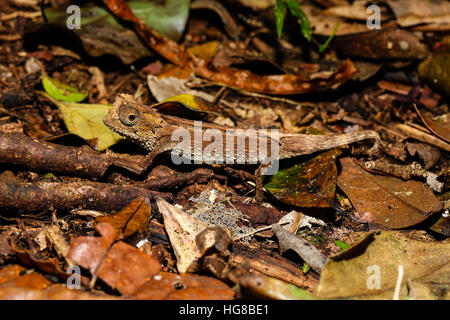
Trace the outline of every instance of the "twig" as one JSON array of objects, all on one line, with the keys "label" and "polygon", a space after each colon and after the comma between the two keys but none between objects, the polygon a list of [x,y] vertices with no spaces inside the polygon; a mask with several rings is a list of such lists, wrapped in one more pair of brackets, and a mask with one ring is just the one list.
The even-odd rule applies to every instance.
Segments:
[{"label": "twig", "polygon": [[402,279],[403,279],[404,269],[402,265],[399,265],[398,268],[398,276],[395,288],[394,297],[393,295],[393,300],[399,300],[399,295],[401,287]]},{"label": "twig", "polygon": [[450,144],[441,139],[426,133],[415,128],[409,125],[401,124],[397,124],[396,127],[410,136],[418,140],[438,147],[442,149],[450,152]]}]

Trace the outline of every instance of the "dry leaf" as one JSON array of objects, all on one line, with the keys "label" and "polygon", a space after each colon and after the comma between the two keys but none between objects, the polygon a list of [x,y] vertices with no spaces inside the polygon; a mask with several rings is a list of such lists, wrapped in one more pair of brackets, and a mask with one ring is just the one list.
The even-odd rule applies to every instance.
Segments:
[{"label": "dry leaf", "polygon": [[333,46],[342,54],[373,59],[422,59],[428,56],[429,51],[427,47],[419,41],[419,39],[414,33],[404,30],[391,28],[377,30],[337,37],[333,41]]},{"label": "dry leaf", "polygon": [[392,177],[371,174],[367,172],[358,165],[350,158],[340,159],[342,171],[337,180],[339,186],[347,195],[358,213],[362,215],[370,216],[374,223],[378,224],[385,227],[394,229],[405,228],[415,225],[425,220],[432,214],[441,210],[442,206],[441,202],[435,197],[431,189],[422,183],[417,181],[404,181],[400,179]]},{"label": "dry leaf", "polygon": [[250,299],[255,298],[263,299],[286,300],[308,300],[315,299],[315,297],[305,290],[284,281],[262,275],[249,275],[241,278],[239,282],[240,286],[243,287],[245,294],[252,293]]},{"label": "dry leaf", "polygon": [[416,105],[414,105],[416,111],[423,122],[429,130],[439,137],[450,143],[450,121],[446,120],[448,121],[441,123],[434,121],[433,121],[419,111]]},{"label": "dry leaf", "polygon": [[270,177],[268,183],[263,186],[279,200],[284,203],[301,207],[330,207],[329,200],[333,199],[336,187],[337,169],[335,161],[336,157],[342,152],[338,149],[334,149],[323,153],[305,162],[286,169],[279,170],[276,174]]},{"label": "dry leaf", "polygon": [[136,248],[121,241],[114,243],[120,234],[109,224],[104,222],[96,225],[96,229],[101,235],[101,237],[79,237],[73,240],[69,252],[69,258],[77,264],[88,269],[93,275],[96,274],[106,283],[120,292],[125,295],[130,295],[160,271],[162,267],[157,260],[147,255]]},{"label": "dry leaf", "polygon": [[180,273],[191,272],[197,271],[199,267],[198,262],[202,255],[195,241],[197,235],[208,227],[209,225],[192,217],[180,209],[170,204],[162,199],[157,199],[157,204],[160,212],[164,218],[164,225],[177,259],[177,268]]},{"label": "dry leaf", "polygon": [[314,75],[308,78],[292,74],[261,76],[247,70],[243,70],[229,67],[215,67],[207,60],[202,59],[191,54],[183,47],[163,36],[144,24],[141,20],[136,17],[124,0],[104,0],[104,2],[114,14],[124,20],[132,23],[136,31],[145,40],[148,45],[162,56],[178,66],[182,67],[191,71],[198,75],[210,80],[249,91],[270,93],[273,94],[299,94],[330,89],[334,89],[347,80],[357,71],[353,64],[350,60],[346,60],[336,71],[326,73],[322,72]]},{"label": "dry leaf", "polygon": [[65,284],[53,284],[42,275],[36,272],[26,272],[26,269],[17,265],[9,265],[0,270],[0,300],[95,300],[99,299],[103,300],[108,299],[117,299],[116,297],[107,295],[101,293],[87,292],[81,290],[69,289]]}]

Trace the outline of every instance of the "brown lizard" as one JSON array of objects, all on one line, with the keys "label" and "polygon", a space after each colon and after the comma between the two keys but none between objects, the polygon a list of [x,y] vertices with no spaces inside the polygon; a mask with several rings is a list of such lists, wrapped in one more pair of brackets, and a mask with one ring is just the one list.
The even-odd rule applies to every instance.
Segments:
[{"label": "brown lizard", "polygon": [[[366,139],[374,139],[375,143],[369,152],[376,151],[381,141],[379,135],[374,131],[366,130],[345,134],[313,135],[280,133],[276,131],[257,129],[248,134],[245,130],[250,130],[234,127],[227,127],[209,123],[201,123],[201,133],[196,135],[196,126],[198,122],[177,117],[161,114],[155,108],[137,104],[131,96],[126,94],[119,94],[116,98],[114,106],[104,118],[104,123],[113,131],[135,142],[151,152],[140,163],[132,162],[118,164],[133,172],[139,174],[145,171],[158,154],[171,150],[193,160],[210,164],[219,159],[227,163],[232,163],[244,158],[246,163],[257,163],[261,164],[256,173],[257,179],[257,189],[258,198],[261,198],[262,187],[261,176],[261,168],[268,165],[268,158],[272,161],[289,158],[335,148]],[[215,157],[214,153],[205,155],[203,151],[214,141],[218,138],[223,142],[230,133],[234,136],[231,142],[230,153],[225,156]],[[186,150],[180,149],[179,134],[180,130],[195,138],[187,145],[182,145]],[[202,138],[208,130],[215,133],[215,138],[204,142]],[[268,153],[259,155],[259,147],[262,140],[265,144]],[[252,140],[252,136],[257,136],[259,140],[258,147],[254,145],[255,140]],[[255,152],[251,153],[252,146]],[[203,153],[201,157],[198,153]]]}]

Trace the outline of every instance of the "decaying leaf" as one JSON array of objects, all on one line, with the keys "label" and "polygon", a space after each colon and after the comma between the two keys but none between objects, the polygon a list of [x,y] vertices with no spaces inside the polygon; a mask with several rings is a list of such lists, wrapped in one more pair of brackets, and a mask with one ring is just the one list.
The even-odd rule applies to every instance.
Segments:
[{"label": "decaying leaf", "polygon": [[[308,16],[312,26],[314,34],[325,36],[330,36],[333,32],[334,27],[339,23],[339,27],[336,33],[336,36],[340,36],[354,34],[367,31],[367,27],[366,24],[359,23],[352,20],[342,19],[331,15],[329,11],[320,9],[307,3],[302,3],[302,6],[305,12]],[[351,14],[356,14],[353,9]],[[382,19],[383,19],[384,15],[381,15]]]},{"label": "decaying leaf", "polygon": [[295,251],[304,261],[310,265],[313,270],[320,274],[324,265],[325,265],[327,258],[311,244],[307,241],[292,233],[287,231],[278,224],[273,224],[272,229],[278,239],[279,244],[281,253],[283,253],[290,249]]},{"label": "decaying leaf", "polygon": [[442,204],[434,195],[430,188],[420,182],[411,180],[407,181],[392,177],[371,174],[367,172],[358,165],[350,158],[344,158],[340,160],[342,171],[338,178],[337,182],[340,188],[346,193],[356,210],[362,216],[370,216],[372,221],[375,223],[388,228],[397,229],[404,228],[415,225],[425,220],[432,214],[442,209]]},{"label": "decaying leaf", "polygon": [[438,221],[431,226],[430,229],[434,231],[442,234],[448,237],[450,236],[450,217],[448,216],[441,216]]},{"label": "decaying leaf", "polygon": [[222,282],[216,279],[205,276],[200,276],[188,274],[181,275],[165,272],[161,272],[148,279],[148,281],[133,294],[123,297],[119,297],[93,291],[89,292],[79,289],[70,289],[64,284],[53,284],[43,276],[36,272],[30,272],[23,268],[17,265],[10,265],[0,270],[0,300],[101,300],[109,299],[117,300],[121,299],[150,300],[210,300],[214,299],[221,300],[232,300],[235,292]]},{"label": "decaying leaf", "polygon": [[60,111],[68,131],[77,135],[87,140],[93,139],[97,139],[97,147],[100,152],[113,145],[122,139],[121,136],[113,132],[103,123],[103,119],[112,106],[108,105],[94,104],[85,104],[60,101],[54,99],[45,93],[40,93],[53,102],[58,107]]},{"label": "decaying leaf", "polygon": [[126,238],[133,234],[137,232],[145,232],[148,226],[148,222],[151,215],[150,200],[146,197],[133,200],[129,205],[119,212],[115,214],[101,217],[97,217],[95,221],[97,224],[106,222],[115,228],[119,233],[121,238]]},{"label": "decaying leaf", "polygon": [[389,232],[383,231],[378,233],[370,233],[361,240],[346,250],[330,257],[322,272],[317,294],[319,298],[335,298],[390,299],[394,298],[394,289],[398,280],[400,265],[404,269],[404,274],[401,280],[400,299],[449,299],[450,270],[449,241],[435,242],[421,241],[409,239],[398,232]]},{"label": "decaying leaf", "polygon": [[[332,6],[324,10],[323,14],[333,16],[341,17],[346,19],[357,20],[361,21],[366,22],[371,15],[371,11],[367,9],[369,5],[370,1],[366,0],[360,0],[356,1],[353,1],[353,3],[346,5],[345,4]],[[381,14],[381,18],[383,18],[385,14]]]},{"label": "decaying leaf", "polygon": [[290,168],[278,171],[275,175],[271,176],[268,183],[263,186],[282,202],[301,207],[329,207],[329,200],[334,198],[335,189],[337,174],[337,169],[335,160],[342,151],[335,149],[323,153],[302,164],[298,164]]},{"label": "decaying leaf", "polygon": [[392,28],[377,30],[337,37],[333,40],[333,46],[342,53],[354,56],[375,59],[424,59],[428,54],[428,48],[420,42],[418,37],[414,33],[404,30]]},{"label": "decaying leaf", "polygon": [[233,206],[227,208],[226,203],[223,199],[226,199],[226,195],[213,189],[203,191],[198,197],[192,197],[188,199],[194,203],[193,207],[187,211],[191,216],[198,220],[214,226],[220,226],[230,230],[230,231],[234,240],[238,238],[248,240],[249,238],[245,236],[255,230],[249,226],[248,219],[243,213]]}]

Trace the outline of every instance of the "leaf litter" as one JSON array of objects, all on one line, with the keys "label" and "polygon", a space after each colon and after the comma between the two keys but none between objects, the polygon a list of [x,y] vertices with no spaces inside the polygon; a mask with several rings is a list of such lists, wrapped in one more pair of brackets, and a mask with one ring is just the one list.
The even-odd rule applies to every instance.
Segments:
[{"label": "leaf litter", "polygon": [[[285,299],[448,299],[449,172],[448,103],[448,3],[440,0],[386,1],[380,5],[382,29],[369,31],[366,24],[369,1],[199,1],[171,0],[166,2],[109,0],[81,5],[82,26],[61,39],[78,42],[82,48],[54,42],[54,37],[46,37],[39,11],[33,7],[18,11],[22,4],[0,3],[0,62],[0,93],[0,208],[0,298],[5,299]],[[306,150],[306,155],[281,160],[279,172],[262,180],[263,200],[254,198],[260,182],[255,174],[256,166],[212,165],[175,166],[167,153],[158,154],[149,170],[137,176],[126,169],[142,161],[146,151],[108,129],[102,121],[118,93],[129,93],[138,104],[154,108],[166,116],[205,121],[230,127],[277,129],[284,135],[303,134],[303,141],[286,139],[290,151]],[[371,130],[370,138],[382,138],[377,151],[359,138],[346,140],[331,151],[317,151],[317,145],[326,143],[331,136],[309,134],[330,133],[335,137],[360,137],[362,130]],[[55,9],[43,4],[48,20],[66,27],[65,6]],[[369,274],[366,266],[377,266],[368,271],[383,274],[380,282]],[[39,30],[30,34],[24,22],[34,24]]]}]

